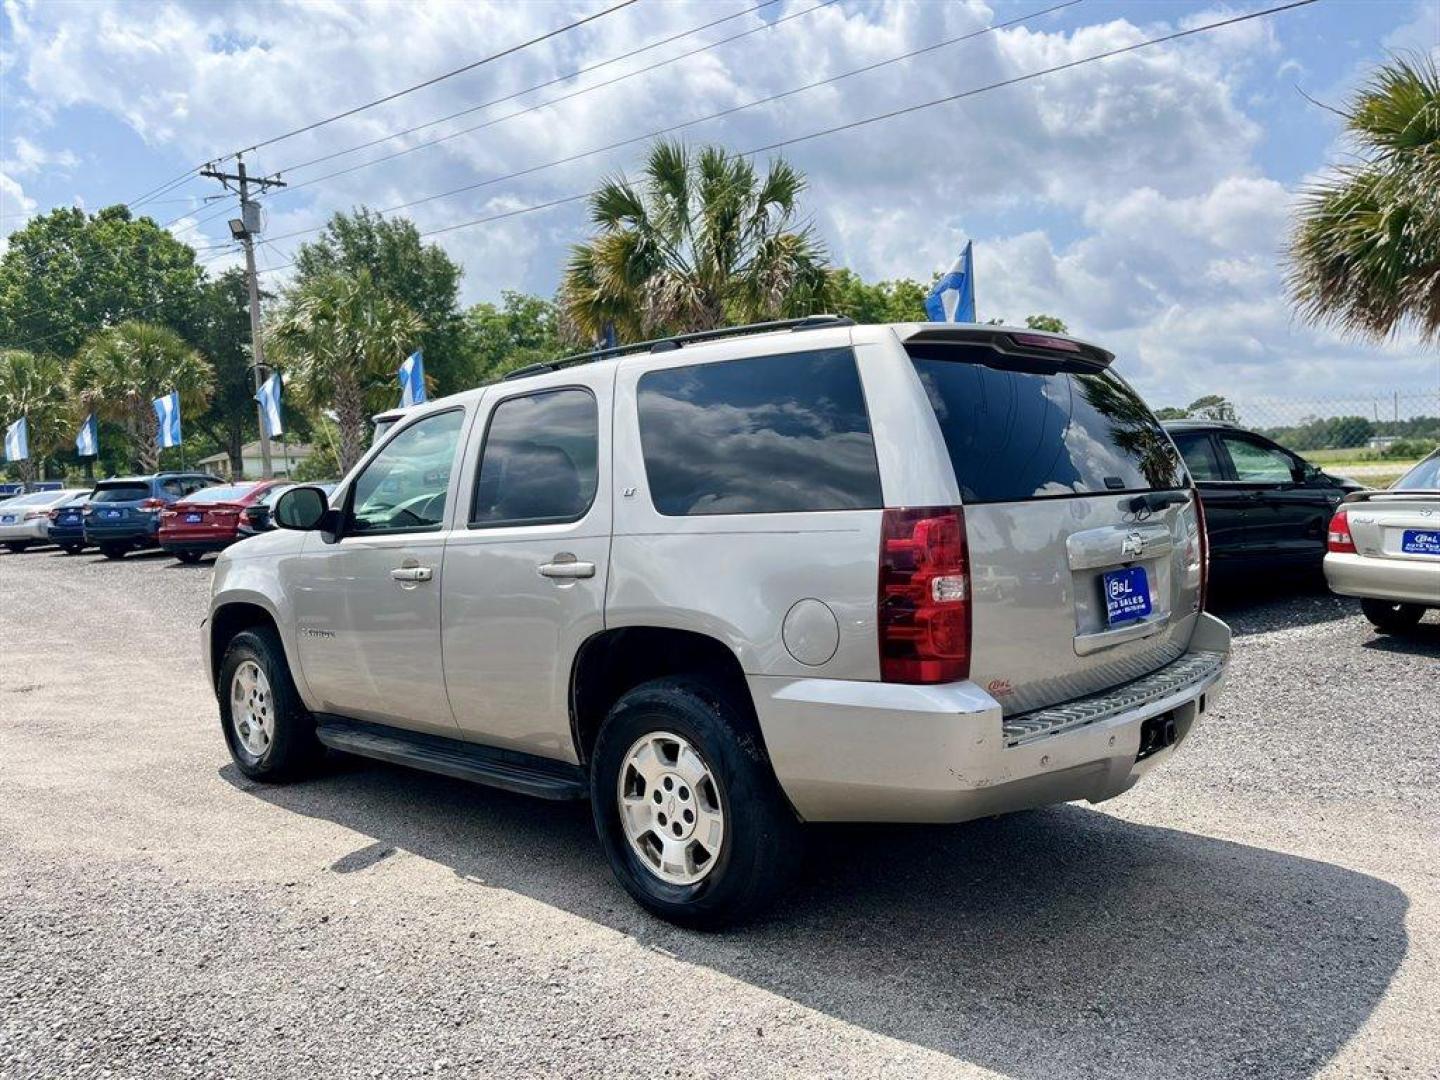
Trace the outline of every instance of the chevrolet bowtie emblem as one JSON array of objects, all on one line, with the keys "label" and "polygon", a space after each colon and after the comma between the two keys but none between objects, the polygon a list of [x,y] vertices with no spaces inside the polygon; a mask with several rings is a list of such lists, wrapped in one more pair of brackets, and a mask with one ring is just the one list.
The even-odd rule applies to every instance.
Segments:
[{"label": "chevrolet bowtie emblem", "polygon": [[1143,553],[1145,545],[1145,538],[1138,532],[1131,532],[1124,539],[1122,546],[1122,555],[1129,557],[1137,557]]}]

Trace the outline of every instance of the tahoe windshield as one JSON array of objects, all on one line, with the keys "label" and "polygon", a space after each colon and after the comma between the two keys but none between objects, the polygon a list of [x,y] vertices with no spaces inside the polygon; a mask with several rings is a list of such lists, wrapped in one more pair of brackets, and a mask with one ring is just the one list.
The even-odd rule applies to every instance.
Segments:
[{"label": "tahoe windshield", "polygon": [[90,500],[95,503],[106,503],[136,501],[142,500],[148,497],[150,493],[149,485],[142,483],[135,483],[131,484],[122,483],[118,484],[102,484],[97,487]]},{"label": "tahoe windshield", "polygon": [[1114,374],[995,354],[988,348],[967,345],[918,343],[907,347],[941,428],[963,501],[968,503],[1007,502],[1076,495],[1175,489],[1186,483],[1179,456],[1157,420],[1136,393]]}]

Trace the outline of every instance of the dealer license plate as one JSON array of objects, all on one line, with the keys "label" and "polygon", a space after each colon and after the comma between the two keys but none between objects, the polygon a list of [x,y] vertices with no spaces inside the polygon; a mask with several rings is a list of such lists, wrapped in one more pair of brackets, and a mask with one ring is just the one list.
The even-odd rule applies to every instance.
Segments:
[{"label": "dealer license plate", "polygon": [[1143,618],[1152,613],[1152,606],[1145,567],[1136,566],[1107,572],[1103,576],[1103,587],[1108,624],[1113,625]]},{"label": "dealer license plate", "polygon": [[1405,530],[1402,534],[1401,549],[1403,553],[1412,554],[1440,555],[1440,531],[1428,530]]}]

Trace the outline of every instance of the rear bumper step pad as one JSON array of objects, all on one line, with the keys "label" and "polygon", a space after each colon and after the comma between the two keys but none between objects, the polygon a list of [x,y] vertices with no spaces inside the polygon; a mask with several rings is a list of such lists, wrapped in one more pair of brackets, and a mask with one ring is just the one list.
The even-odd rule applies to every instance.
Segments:
[{"label": "rear bumper step pad", "polygon": [[1015,747],[1092,724],[1180,693],[1189,687],[1215,681],[1223,672],[1228,655],[1221,652],[1197,651],[1188,653],[1171,663],[1141,678],[1101,693],[1030,713],[1006,718],[1002,724],[1006,747]]}]

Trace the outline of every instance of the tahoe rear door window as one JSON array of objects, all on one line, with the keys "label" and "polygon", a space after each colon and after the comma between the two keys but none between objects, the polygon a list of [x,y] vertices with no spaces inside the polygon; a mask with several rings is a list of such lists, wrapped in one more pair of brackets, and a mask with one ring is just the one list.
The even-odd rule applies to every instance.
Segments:
[{"label": "tahoe rear door window", "polygon": [[1187,483],[1178,453],[1150,410],[1132,389],[1112,373],[996,354],[980,346],[923,343],[907,346],[943,433],[963,502],[1007,502],[1079,495],[1176,489]]},{"label": "tahoe rear door window", "polygon": [[844,510],[882,507],[881,487],[868,416],[853,352],[848,349],[827,349],[659,370],[641,376],[638,386],[639,427],[647,476],[654,505],[661,514],[676,516]]}]

